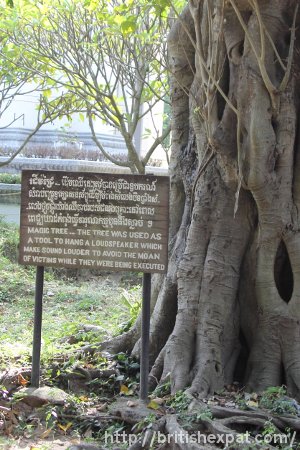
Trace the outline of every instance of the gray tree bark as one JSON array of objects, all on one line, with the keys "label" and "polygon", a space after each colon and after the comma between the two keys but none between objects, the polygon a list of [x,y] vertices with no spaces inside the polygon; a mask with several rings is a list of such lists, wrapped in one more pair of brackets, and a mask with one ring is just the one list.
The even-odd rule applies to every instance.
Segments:
[{"label": "gray tree bark", "polygon": [[[169,271],[154,310],[152,325],[152,360],[157,355],[152,374],[155,380],[170,376],[173,391],[187,387],[203,397],[239,377],[250,388],[258,390],[285,382],[293,395],[299,395],[300,369],[300,310],[299,306],[300,244],[298,209],[299,205],[299,138],[297,114],[299,109],[299,16],[296,1],[253,1],[191,0],[172,28],[169,38],[169,48],[172,77],[173,135],[171,212],[177,211],[176,217],[172,218],[171,235],[175,242],[170,260]],[[172,332],[160,333],[166,314],[160,312],[175,309],[177,313]]]},{"label": "gray tree bark", "polygon": [[238,379],[250,389],[261,390],[269,386],[285,383],[293,396],[300,397],[300,221],[298,212],[300,207],[300,135],[299,131],[300,59],[300,17],[297,0],[191,0],[173,25],[169,38],[169,53],[172,78],[171,93],[173,108],[173,140],[171,168],[171,237],[169,271],[155,300],[151,326],[151,380],[153,384],[170,377],[173,392],[185,388],[200,396],[205,396]]}]

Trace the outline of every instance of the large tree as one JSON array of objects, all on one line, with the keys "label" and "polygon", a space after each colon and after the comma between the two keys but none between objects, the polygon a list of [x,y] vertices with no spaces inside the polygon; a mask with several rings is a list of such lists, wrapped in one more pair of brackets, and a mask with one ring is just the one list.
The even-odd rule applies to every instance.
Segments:
[{"label": "large tree", "polygon": [[[155,382],[171,377],[172,392],[188,387],[191,392],[204,396],[237,379],[245,383],[249,388],[261,390],[268,386],[286,383],[291,394],[299,397],[300,381],[300,258],[299,209],[300,205],[299,148],[299,77],[300,19],[297,0],[191,0],[177,19],[169,36],[169,54],[172,78],[171,95],[173,110],[172,128],[170,260],[167,277],[155,283],[152,298],[153,310],[151,328],[151,381]],[[128,334],[108,344],[112,350],[131,348],[139,334],[137,325]],[[138,342],[132,352],[138,353]]]},{"label": "large tree", "polygon": [[[166,40],[168,25],[166,14],[162,14],[165,7],[149,3],[144,0],[133,1],[108,0],[78,0],[74,1],[46,0],[15,0],[13,9],[2,8],[4,18],[0,24],[0,32],[6,33],[9,44],[18,55],[17,65],[34,78],[52,87],[52,94],[57,95],[56,89],[69,97],[73,106],[73,111],[81,111],[81,117],[89,122],[91,133],[96,145],[105,157],[117,165],[130,168],[132,172],[144,173],[146,165],[157,148],[164,143],[170,131],[169,123],[164,127],[158,126],[157,113],[157,104],[163,102],[168,104],[168,78],[165,71],[166,61]],[[127,158],[121,160],[106,151],[102,142],[95,132],[94,125],[95,118],[114,128],[124,139],[127,149]],[[146,117],[148,122],[147,132],[152,131],[152,140],[144,153],[141,152],[139,135]],[[69,102],[65,114],[72,114]],[[51,92],[47,89],[46,94],[51,100]]]},{"label": "large tree", "polygon": [[[12,117],[11,109],[15,108],[14,100],[26,96],[34,91],[40,93],[36,106],[37,114],[37,118],[34,130],[28,131],[27,135],[17,148],[12,151],[3,148],[0,141],[0,154],[8,157],[0,163],[0,167],[7,164],[22,151],[41,127],[62,114],[62,111],[68,111],[68,97],[57,97],[54,102],[48,100],[41,93],[45,91],[49,87],[45,82],[41,80],[34,85],[31,83],[33,75],[18,64],[19,54],[9,43],[7,33],[0,32],[0,130],[6,129],[18,121],[23,116],[18,114],[12,119],[8,117]],[[2,7],[7,14],[12,10],[9,7],[10,3],[8,0]]]},{"label": "large tree", "polygon": [[[298,285],[300,281],[300,243],[298,211],[300,200],[298,111],[299,107],[299,51],[300,45],[298,1],[292,0],[190,0],[182,13],[177,15],[169,36],[169,66],[171,77],[171,96],[173,113],[172,158],[170,167],[171,185],[170,256],[168,273],[164,278],[158,277],[153,281],[151,336],[151,381],[156,382],[170,377],[173,391],[189,387],[191,392],[204,396],[237,379],[246,383],[249,388],[260,389],[285,382],[291,394],[299,397],[300,377],[300,295]],[[105,345],[114,350],[131,350],[137,355],[139,351],[139,328],[138,323],[129,332]],[[75,55],[79,74],[82,49],[78,47]],[[85,75],[81,74],[75,87],[80,89]],[[89,39],[93,38],[89,26],[86,30]],[[53,45],[53,62],[57,56]]]}]

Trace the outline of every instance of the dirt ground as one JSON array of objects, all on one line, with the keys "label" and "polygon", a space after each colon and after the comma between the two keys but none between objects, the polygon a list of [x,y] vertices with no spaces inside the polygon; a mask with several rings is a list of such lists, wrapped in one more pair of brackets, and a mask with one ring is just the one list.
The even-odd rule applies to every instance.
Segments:
[{"label": "dirt ground", "polygon": [[80,440],[76,439],[70,440],[70,437],[62,437],[58,438],[52,437],[54,438],[41,439],[37,439],[39,438],[33,439],[21,438],[17,440],[10,440],[6,443],[4,442],[0,442],[0,449],[3,450],[64,450],[68,449],[71,445],[78,444]]}]

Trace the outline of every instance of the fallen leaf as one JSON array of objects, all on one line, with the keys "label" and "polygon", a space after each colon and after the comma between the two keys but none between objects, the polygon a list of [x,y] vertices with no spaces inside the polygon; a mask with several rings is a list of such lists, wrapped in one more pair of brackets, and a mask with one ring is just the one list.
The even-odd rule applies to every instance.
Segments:
[{"label": "fallen leaf", "polygon": [[246,405],[249,407],[256,407],[257,409],[258,405],[258,402],[251,400],[250,400],[246,402]]},{"label": "fallen leaf", "polygon": [[127,396],[133,395],[133,390],[128,388],[126,385],[121,385],[120,390],[120,394],[123,394]]},{"label": "fallen leaf", "polygon": [[122,384],[120,388],[120,393],[127,394],[129,392],[129,388],[125,385]]},{"label": "fallen leaf", "polygon": [[23,385],[21,386],[26,386],[29,382],[28,380],[24,378],[22,374],[18,374],[18,384]]},{"label": "fallen leaf", "polygon": [[156,397],[151,400],[153,401],[159,405],[162,405],[165,401],[164,399],[159,397]]},{"label": "fallen leaf", "polygon": [[151,409],[156,410],[158,409],[160,405],[156,402],[153,400],[152,400],[148,403],[147,407]]},{"label": "fallen leaf", "polygon": [[72,426],[72,422],[68,422],[68,423],[64,425],[59,423],[57,423],[57,426],[65,432],[67,432],[68,429]]}]

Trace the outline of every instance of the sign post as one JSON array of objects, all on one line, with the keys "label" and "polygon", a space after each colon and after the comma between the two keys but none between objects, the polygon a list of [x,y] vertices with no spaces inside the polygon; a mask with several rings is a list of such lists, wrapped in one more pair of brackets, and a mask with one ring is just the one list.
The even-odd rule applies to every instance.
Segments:
[{"label": "sign post", "polygon": [[44,267],[39,265],[36,269],[36,275],[35,298],[34,323],[33,342],[32,362],[31,385],[34,387],[38,388],[40,383],[40,364],[41,342],[42,316],[42,301],[43,297],[44,277]]},{"label": "sign post", "polygon": [[143,287],[142,310],[141,340],[140,372],[140,398],[142,401],[146,401],[148,397],[148,389],[149,367],[149,348],[150,326],[150,319],[151,315],[150,311],[151,291],[151,273],[143,273]]},{"label": "sign post", "polygon": [[35,170],[24,170],[22,174],[20,242],[19,262],[23,265],[37,265],[32,378],[32,385],[39,386],[43,283],[44,267],[86,268],[110,271],[134,271],[143,273],[142,343],[141,362],[141,385],[140,398],[146,400],[148,392],[151,273],[166,273],[168,260],[169,178],[165,176],[143,175],[128,175]]}]

